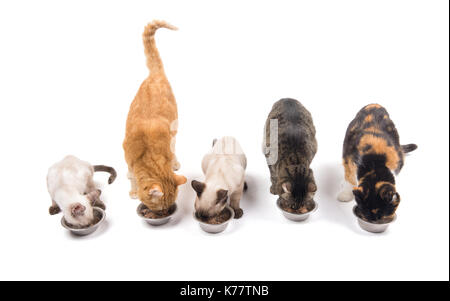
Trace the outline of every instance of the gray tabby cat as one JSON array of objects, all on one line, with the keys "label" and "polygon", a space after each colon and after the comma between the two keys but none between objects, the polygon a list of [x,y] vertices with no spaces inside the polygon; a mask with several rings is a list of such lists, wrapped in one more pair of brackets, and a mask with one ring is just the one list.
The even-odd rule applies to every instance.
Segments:
[{"label": "gray tabby cat", "polygon": [[269,191],[275,195],[279,195],[282,207],[296,210],[308,206],[313,200],[314,195],[317,189],[312,171],[309,167],[317,151],[317,142],[315,138],[316,132],[311,115],[307,109],[298,101],[294,99],[286,98],[278,101],[274,104],[265,124],[264,151],[270,172],[272,185]]}]

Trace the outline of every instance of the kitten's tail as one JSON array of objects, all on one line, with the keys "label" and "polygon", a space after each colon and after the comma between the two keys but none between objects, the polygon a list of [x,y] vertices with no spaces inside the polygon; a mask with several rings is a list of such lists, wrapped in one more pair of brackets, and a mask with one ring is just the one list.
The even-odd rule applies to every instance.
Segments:
[{"label": "kitten's tail", "polygon": [[401,145],[401,150],[402,148],[403,153],[408,153],[413,151],[417,149],[419,147],[415,144],[409,144],[405,145]]},{"label": "kitten's tail", "polygon": [[102,165],[94,165],[93,167],[95,172],[102,171],[102,172],[106,172],[110,173],[110,176],[108,180],[108,184],[109,184],[113,183],[117,176],[117,174],[114,168],[108,166]]},{"label": "kitten's tail", "polygon": [[154,36],[157,29],[162,28],[167,28],[173,30],[177,30],[177,28],[171,25],[164,21],[154,20],[145,27],[143,35],[143,41],[145,50],[145,54],[147,59],[147,66],[151,72],[164,72],[163,65],[156,45]]}]

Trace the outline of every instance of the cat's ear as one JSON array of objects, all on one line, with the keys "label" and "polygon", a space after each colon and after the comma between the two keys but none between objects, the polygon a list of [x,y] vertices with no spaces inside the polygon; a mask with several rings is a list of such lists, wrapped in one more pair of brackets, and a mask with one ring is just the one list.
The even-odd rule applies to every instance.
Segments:
[{"label": "cat's ear", "polygon": [[174,176],[175,182],[177,186],[185,184],[187,182],[187,178],[184,176],[175,174]]},{"label": "cat's ear", "polygon": [[227,201],[228,197],[228,190],[221,189],[217,191],[217,195],[216,204],[223,203],[225,203]]},{"label": "cat's ear", "polygon": [[149,191],[149,196],[153,198],[160,198],[165,194],[162,191],[161,187],[158,185],[153,185]]},{"label": "cat's ear", "polygon": [[352,191],[354,195],[356,201],[357,200],[363,200],[365,195],[364,196],[363,189],[362,187],[354,187]]},{"label": "cat's ear", "polygon": [[192,188],[196,191],[198,198],[202,194],[206,186],[206,184],[199,181],[193,180],[191,183]]},{"label": "cat's ear", "polygon": [[311,182],[310,182],[307,187],[308,192],[315,192],[317,191],[317,187],[315,183]]},{"label": "cat's ear", "polygon": [[397,207],[399,205],[400,201],[400,197],[398,193],[395,193],[392,198],[392,201],[391,201],[394,206]]},{"label": "cat's ear", "polygon": [[392,202],[396,201],[399,197],[395,190],[392,186],[387,186],[386,184],[386,187],[382,188],[380,192],[379,193],[380,196],[384,201],[389,203]]},{"label": "cat's ear", "polygon": [[282,188],[285,193],[291,193],[291,191],[292,187],[290,182],[286,182],[282,184]]},{"label": "cat's ear", "polygon": [[71,214],[73,217],[77,217],[83,215],[86,209],[86,207],[80,203],[75,203],[70,206]]}]

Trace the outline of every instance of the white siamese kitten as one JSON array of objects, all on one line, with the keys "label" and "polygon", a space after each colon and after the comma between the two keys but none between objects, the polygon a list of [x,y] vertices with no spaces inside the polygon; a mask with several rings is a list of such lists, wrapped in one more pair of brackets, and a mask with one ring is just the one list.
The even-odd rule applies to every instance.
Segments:
[{"label": "white siamese kitten", "polygon": [[47,179],[47,187],[52,200],[52,206],[48,209],[51,215],[56,214],[62,211],[65,219],[68,223],[76,227],[83,227],[87,226],[94,220],[93,205],[105,209],[103,202],[99,198],[101,191],[94,186],[93,175],[95,171],[105,171],[111,174],[107,183],[111,184],[116,179],[116,171],[111,167],[100,165],[93,166],[88,163],[73,156],[69,155],[49,168]]},{"label": "white siamese kitten", "polygon": [[245,181],[246,157],[241,147],[236,139],[232,137],[224,137],[219,140],[214,140],[212,149],[209,153],[205,155],[202,161],[202,169],[205,176],[205,182],[193,180],[191,184],[197,195],[195,202],[195,210],[197,216],[205,218],[217,215],[223,210],[228,203],[234,210],[235,214],[235,218],[239,218],[243,215],[243,211],[240,207],[240,200],[243,192],[247,187]]}]

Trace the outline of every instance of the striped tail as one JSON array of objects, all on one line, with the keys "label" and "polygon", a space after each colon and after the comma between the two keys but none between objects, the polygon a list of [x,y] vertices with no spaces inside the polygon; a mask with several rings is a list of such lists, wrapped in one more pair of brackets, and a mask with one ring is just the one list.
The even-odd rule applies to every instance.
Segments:
[{"label": "striped tail", "polygon": [[169,24],[164,21],[154,20],[145,27],[143,35],[143,41],[145,50],[145,54],[147,59],[147,66],[152,74],[158,72],[163,73],[164,71],[162,62],[156,45],[154,36],[157,29],[162,28],[167,28],[173,30],[177,30],[177,28]]}]

